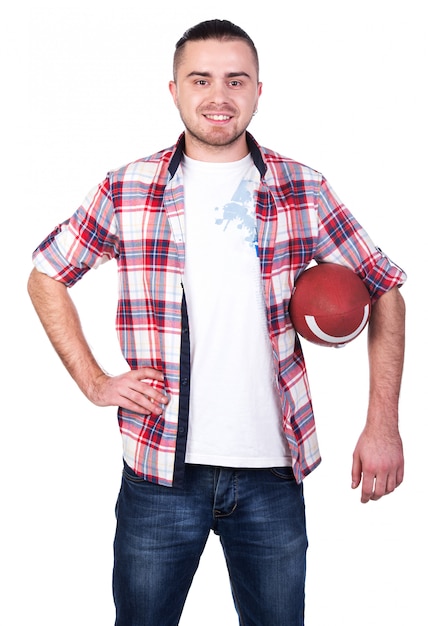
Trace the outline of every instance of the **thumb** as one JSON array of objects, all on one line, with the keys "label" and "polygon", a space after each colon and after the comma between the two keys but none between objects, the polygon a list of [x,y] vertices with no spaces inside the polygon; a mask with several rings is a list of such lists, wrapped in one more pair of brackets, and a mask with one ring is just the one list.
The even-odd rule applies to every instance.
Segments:
[{"label": "thumb", "polygon": [[355,455],[354,455],[352,467],[352,482],[351,487],[352,489],[356,489],[359,485],[361,481],[362,471],[362,465],[359,456]]}]

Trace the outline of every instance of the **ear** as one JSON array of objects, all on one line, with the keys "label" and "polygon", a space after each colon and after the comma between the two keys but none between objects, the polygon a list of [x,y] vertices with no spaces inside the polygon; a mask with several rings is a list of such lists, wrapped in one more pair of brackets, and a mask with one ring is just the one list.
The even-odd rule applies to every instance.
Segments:
[{"label": "ear", "polygon": [[262,82],[259,82],[257,88],[257,106],[258,104],[259,99],[262,94],[263,85]]},{"label": "ear", "polygon": [[175,82],[171,80],[169,83],[169,90],[173,98],[175,104],[177,107],[177,87]]}]

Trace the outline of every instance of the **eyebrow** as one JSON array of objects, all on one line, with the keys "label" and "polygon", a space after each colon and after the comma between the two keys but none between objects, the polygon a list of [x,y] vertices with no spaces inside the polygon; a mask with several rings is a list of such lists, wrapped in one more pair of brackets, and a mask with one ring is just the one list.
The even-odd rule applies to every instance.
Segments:
[{"label": "eyebrow", "polygon": [[[241,71],[237,71],[239,72],[230,72],[226,74],[225,75],[226,78],[230,78],[245,77],[251,79],[251,77],[247,72]],[[194,77],[192,76],[206,77],[210,77],[213,75],[209,72],[197,71],[191,71],[187,76],[187,78]]]}]

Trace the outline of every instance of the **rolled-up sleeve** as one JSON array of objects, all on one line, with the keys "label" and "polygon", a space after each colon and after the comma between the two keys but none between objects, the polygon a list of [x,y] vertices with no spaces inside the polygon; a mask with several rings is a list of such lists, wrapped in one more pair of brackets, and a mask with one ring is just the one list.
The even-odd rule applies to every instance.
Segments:
[{"label": "rolled-up sleeve", "polygon": [[65,284],[70,287],[78,281],[89,269],[96,268],[103,263],[118,256],[120,248],[115,210],[110,191],[110,181],[108,176],[104,181],[89,193],[82,204],[71,217],[57,226],[40,244],[33,253],[33,264],[41,272]]},{"label": "rolled-up sleeve", "polygon": [[372,302],[376,301],[382,294],[397,286],[399,287],[405,282],[407,277],[404,271],[377,247],[364,229],[337,196],[325,178],[321,184],[318,204],[319,232],[317,247],[315,257],[318,262],[329,262],[341,264],[349,267],[355,271],[364,282],[370,294]]}]

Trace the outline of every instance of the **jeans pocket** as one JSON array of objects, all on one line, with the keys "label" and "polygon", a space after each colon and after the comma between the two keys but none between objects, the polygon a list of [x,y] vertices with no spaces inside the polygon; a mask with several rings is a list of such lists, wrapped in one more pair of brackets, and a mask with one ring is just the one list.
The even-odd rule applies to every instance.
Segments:
[{"label": "jeans pocket", "polygon": [[133,483],[142,483],[147,481],[144,477],[138,475],[124,462],[123,474],[123,478]]},{"label": "jeans pocket", "polygon": [[270,468],[270,472],[275,476],[283,480],[288,481],[295,481],[295,479],[292,468],[291,466],[286,466],[284,467],[276,467]]}]

